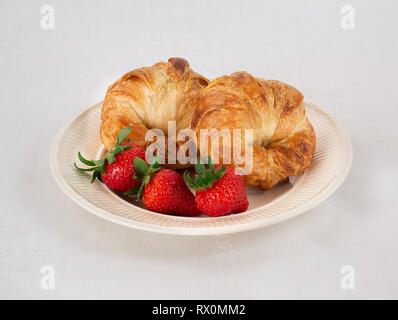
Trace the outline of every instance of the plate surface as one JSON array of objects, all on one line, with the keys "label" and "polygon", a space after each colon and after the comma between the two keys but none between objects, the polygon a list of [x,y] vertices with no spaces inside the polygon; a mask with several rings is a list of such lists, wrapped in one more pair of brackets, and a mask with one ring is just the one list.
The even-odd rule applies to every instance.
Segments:
[{"label": "plate surface", "polygon": [[59,131],[52,145],[50,162],[53,175],[60,188],[73,200],[88,211],[109,221],[133,228],[155,232],[185,235],[207,235],[239,232],[263,227],[283,221],[296,216],[318,205],[334,192],[344,180],[350,168],[352,160],[352,147],[348,134],[327,114],[312,103],[305,101],[307,114],[315,130],[317,139],[316,149],[311,168],[301,175],[290,179],[290,183],[281,184],[266,192],[251,188],[247,188],[248,199],[250,204],[248,211],[238,214],[221,217],[209,217],[203,216],[190,218],[165,215],[149,211],[130,202],[111,191],[98,181],[91,185],[87,174],[79,172],[73,168],[73,162],[77,161],[77,154],[80,150],[86,158],[97,158],[103,150],[103,146],[99,136],[100,116],[102,102],[95,105],[84,111]]}]

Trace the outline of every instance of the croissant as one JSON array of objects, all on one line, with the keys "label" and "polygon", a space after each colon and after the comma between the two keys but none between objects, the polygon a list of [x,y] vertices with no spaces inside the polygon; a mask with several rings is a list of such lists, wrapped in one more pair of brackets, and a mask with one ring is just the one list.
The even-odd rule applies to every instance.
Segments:
[{"label": "croissant", "polygon": [[150,67],[145,67],[134,70],[124,75],[108,88],[102,108],[101,117],[100,137],[106,149],[111,149],[116,141],[119,130],[124,127],[132,126],[132,131],[128,137],[134,144],[145,148],[149,145],[145,139],[145,135],[149,129],[160,129],[168,136],[168,121],[176,121],[176,132],[186,128],[190,128],[192,116],[204,89],[210,83],[206,78],[193,71],[186,60],[179,58],[171,58],[166,62],[160,62]]},{"label": "croissant", "polygon": [[[256,78],[245,72],[236,72],[231,75],[218,78],[211,82],[205,89],[192,118],[191,126],[199,137],[200,129],[225,129],[229,130],[242,129],[238,140],[234,135],[232,141],[224,154],[222,148],[226,146],[222,139],[216,146],[211,140],[213,134],[209,134],[205,144],[198,138],[198,144],[201,154],[205,153],[211,156],[214,148],[218,148],[218,159],[211,158],[214,162],[237,167],[242,167],[231,154],[238,146],[244,153],[248,146],[252,146],[252,171],[244,176],[245,184],[268,190],[276,184],[302,172],[310,167],[315,148],[316,140],[314,130],[305,113],[302,94],[294,88],[281,82]],[[243,131],[247,129],[252,129],[252,136],[243,145],[244,138]],[[225,153],[231,161],[225,161]]]}]

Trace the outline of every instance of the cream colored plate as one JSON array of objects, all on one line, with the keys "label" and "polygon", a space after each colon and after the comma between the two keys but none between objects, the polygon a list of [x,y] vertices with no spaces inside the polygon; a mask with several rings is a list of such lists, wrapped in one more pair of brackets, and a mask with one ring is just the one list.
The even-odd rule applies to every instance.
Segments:
[{"label": "cream colored plate", "polygon": [[248,211],[238,214],[221,217],[196,217],[190,218],[165,215],[152,212],[131,203],[120,197],[98,182],[91,184],[87,175],[79,172],[73,168],[73,162],[77,161],[77,154],[79,150],[88,158],[97,158],[103,149],[99,134],[101,103],[95,105],[86,110],[61,129],[54,140],[51,152],[51,168],[56,181],[62,190],[73,200],[88,211],[109,221],[130,227],[149,231],[172,234],[189,235],[207,235],[239,232],[267,226],[292,218],[318,205],[334,192],[344,180],[350,168],[352,159],[352,147],[348,134],[327,114],[312,103],[306,102],[307,114],[314,127],[317,138],[317,145],[311,168],[302,175],[292,178],[288,184],[281,184],[266,192],[257,189],[247,188],[247,192],[250,205]]}]

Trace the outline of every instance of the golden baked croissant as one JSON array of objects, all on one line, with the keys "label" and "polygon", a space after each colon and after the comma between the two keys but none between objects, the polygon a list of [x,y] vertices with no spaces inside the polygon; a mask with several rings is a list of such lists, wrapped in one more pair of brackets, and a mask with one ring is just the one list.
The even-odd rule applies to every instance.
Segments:
[{"label": "golden baked croissant", "polygon": [[201,154],[206,153],[210,156],[213,148],[218,148],[218,159],[213,158],[213,162],[230,165],[230,161],[225,161],[225,153],[232,161],[232,166],[240,167],[244,164],[238,164],[231,154],[238,146],[245,153],[244,138],[243,133],[245,129],[253,129],[253,134],[249,141],[245,142],[253,147],[253,162],[252,171],[244,176],[245,184],[265,189],[269,189],[279,182],[290,176],[299,174],[310,167],[311,161],[315,150],[316,138],[313,128],[306,115],[303,103],[303,95],[293,87],[278,81],[272,81],[255,78],[246,72],[237,72],[229,76],[224,76],[216,79],[209,84],[204,91],[192,119],[192,127],[199,137],[200,129],[226,129],[231,131],[235,129],[243,129],[239,136],[240,141],[233,136],[232,142],[224,154],[222,148],[226,146],[221,138],[218,146],[211,143],[211,133],[203,145],[198,138],[198,143]]},{"label": "golden baked croissant", "polygon": [[203,90],[209,82],[206,78],[193,71],[186,60],[179,58],[171,58],[166,62],[160,62],[150,67],[146,67],[134,70],[126,74],[109,87],[102,107],[100,135],[102,142],[107,150],[111,149],[116,141],[117,135],[121,128],[129,126],[133,127],[132,131],[128,137],[134,144],[146,147],[145,135],[149,129],[160,129],[168,136],[168,121],[176,121],[176,128],[177,134],[181,129],[190,128],[192,116]]}]

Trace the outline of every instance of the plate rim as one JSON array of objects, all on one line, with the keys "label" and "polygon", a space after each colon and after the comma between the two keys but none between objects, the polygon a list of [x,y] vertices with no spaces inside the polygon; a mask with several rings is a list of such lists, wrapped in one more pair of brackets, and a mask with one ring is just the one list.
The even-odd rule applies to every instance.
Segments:
[{"label": "plate rim", "polygon": [[96,206],[87,200],[69,185],[63,177],[57,158],[60,142],[66,131],[71,127],[74,122],[90,109],[102,103],[102,101],[82,110],[67,123],[59,129],[52,143],[50,153],[50,168],[53,176],[57,184],[64,193],[72,200],[87,211],[105,220],[134,229],[172,235],[197,236],[201,236],[218,235],[236,233],[257,229],[276,224],[293,218],[316,207],[330,196],[341,186],[348,174],[352,165],[353,155],[352,143],[347,130],[337,122],[335,118],[325,111],[309,100],[305,98],[304,102],[310,105],[328,117],[336,128],[344,142],[344,145],[347,153],[345,159],[346,159],[343,170],[339,171],[327,186],[310,200],[297,207],[284,212],[261,221],[255,221],[233,225],[220,226],[214,227],[210,226],[198,228],[194,227],[179,227],[159,225],[133,220],[114,214]]}]

